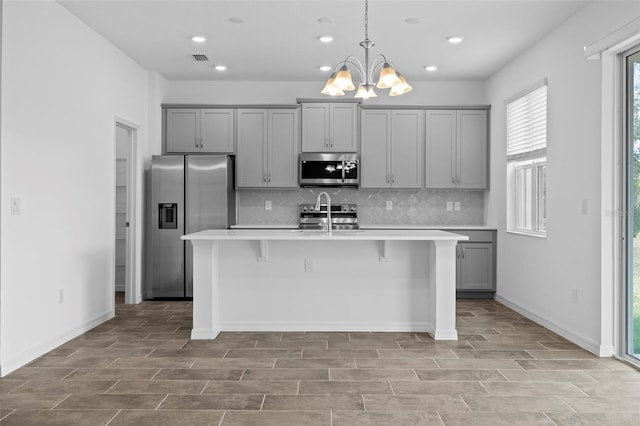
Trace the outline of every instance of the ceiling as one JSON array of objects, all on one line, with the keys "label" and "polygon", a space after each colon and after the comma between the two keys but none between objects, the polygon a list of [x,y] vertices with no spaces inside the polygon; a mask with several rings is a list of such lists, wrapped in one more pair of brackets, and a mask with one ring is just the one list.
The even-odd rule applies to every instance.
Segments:
[{"label": "ceiling", "polygon": [[[325,81],[331,71],[319,71],[321,65],[334,66],[350,54],[364,61],[364,50],[357,44],[364,39],[364,0],[279,0],[204,0],[57,0],[60,4],[148,70],[156,71],[169,80],[268,81]],[[535,1],[523,0],[481,1],[371,0],[369,6],[369,38],[376,43],[371,55],[382,53],[411,81],[451,80],[484,80],[568,18],[588,2],[551,0]],[[451,45],[445,38],[455,35],[464,36],[463,43]],[[205,54],[210,62],[196,62],[192,54]],[[198,44],[190,39],[195,35],[204,35],[208,41]],[[327,44],[318,41],[321,35],[331,35],[335,40]],[[428,65],[436,65],[438,70],[430,73],[423,69]],[[214,65],[226,65],[227,71],[215,71]]]}]

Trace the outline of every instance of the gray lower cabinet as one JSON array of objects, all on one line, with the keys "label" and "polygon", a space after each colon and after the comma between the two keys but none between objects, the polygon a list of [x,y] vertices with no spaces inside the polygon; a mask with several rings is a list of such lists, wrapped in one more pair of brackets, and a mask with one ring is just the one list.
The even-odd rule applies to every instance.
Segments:
[{"label": "gray lower cabinet", "polygon": [[496,235],[495,231],[485,230],[480,231],[472,230],[452,230],[451,232],[468,236],[470,240],[458,242],[456,253],[457,259],[456,282],[456,286],[458,298],[492,298],[496,288],[495,269]]},{"label": "gray lower cabinet", "polygon": [[299,114],[298,109],[238,109],[237,115],[238,123],[238,134],[236,164],[236,187],[241,188],[293,188],[298,187],[299,126]]}]

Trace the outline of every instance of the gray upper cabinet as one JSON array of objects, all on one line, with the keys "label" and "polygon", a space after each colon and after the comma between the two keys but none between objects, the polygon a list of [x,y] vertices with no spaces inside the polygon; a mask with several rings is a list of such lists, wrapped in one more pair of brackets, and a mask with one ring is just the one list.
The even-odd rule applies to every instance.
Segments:
[{"label": "gray upper cabinet", "polygon": [[239,109],[237,114],[238,122],[238,137],[236,161],[236,187],[241,188],[276,187],[283,188],[298,187],[299,125],[299,114],[297,109]]},{"label": "gray upper cabinet", "polygon": [[166,110],[166,153],[234,153],[234,109],[201,109],[171,108]]},{"label": "gray upper cabinet", "polygon": [[357,152],[357,120],[358,104],[354,103],[302,103],[302,152]]},{"label": "gray upper cabinet", "polygon": [[361,117],[361,188],[384,188],[413,189],[422,187],[423,176],[424,110],[363,110]]},{"label": "gray upper cabinet", "polygon": [[487,110],[428,110],[426,114],[426,188],[444,188],[487,189]]}]

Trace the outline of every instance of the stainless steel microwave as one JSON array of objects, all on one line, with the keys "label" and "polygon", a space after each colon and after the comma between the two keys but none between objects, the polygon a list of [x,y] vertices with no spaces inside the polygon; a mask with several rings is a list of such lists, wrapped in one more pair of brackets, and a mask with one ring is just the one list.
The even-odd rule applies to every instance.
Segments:
[{"label": "stainless steel microwave", "polygon": [[299,171],[299,182],[301,187],[308,186],[357,187],[359,184],[359,163],[357,154],[353,153],[302,153],[300,156]]}]

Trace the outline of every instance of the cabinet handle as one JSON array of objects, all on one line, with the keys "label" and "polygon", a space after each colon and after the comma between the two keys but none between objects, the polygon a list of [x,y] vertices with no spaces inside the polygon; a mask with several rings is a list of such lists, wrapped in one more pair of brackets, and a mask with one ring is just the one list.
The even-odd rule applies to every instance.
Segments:
[{"label": "cabinet handle", "polygon": [[462,258],[463,260],[465,257],[465,252],[464,248],[461,248]]},{"label": "cabinet handle", "polygon": [[271,181],[271,174],[269,173],[268,175],[267,182],[270,183]]},{"label": "cabinet handle", "polygon": [[329,147],[329,138],[325,138],[325,147]]},{"label": "cabinet handle", "polygon": [[393,174],[391,174],[391,183],[394,184],[395,184],[395,175]]},{"label": "cabinet handle", "polygon": [[386,183],[389,184],[390,182],[389,174],[387,174],[386,177]]}]

